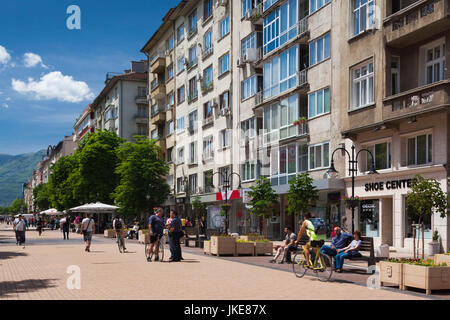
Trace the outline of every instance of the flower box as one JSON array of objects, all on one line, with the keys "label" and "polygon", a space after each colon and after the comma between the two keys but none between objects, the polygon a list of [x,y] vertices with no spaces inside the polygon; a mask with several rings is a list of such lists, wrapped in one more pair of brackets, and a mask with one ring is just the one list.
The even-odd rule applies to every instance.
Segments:
[{"label": "flower box", "polygon": [[409,264],[403,264],[403,280],[404,288],[410,287],[422,289],[426,289],[426,294],[431,294],[431,290],[441,290],[450,289],[450,267],[434,267],[417,265]]},{"label": "flower box", "polygon": [[251,241],[262,240],[264,239],[264,235],[248,234],[250,235],[241,235],[239,238],[239,240],[247,241]]},{"label": "flower box", "polygon": [[110,238],[114,238],[115,236],[115,231],[112,229],[108,229],[104,230],[104,237]]},{"label": "flower box", "polygon": [[204,247],[203,245],[204,254],[212,255],[211,254],[211,241],[209,240],[205,241],[203,243]]},{"label": "flower box", "polygon": [[380,283],[382,286],[386,283],[394,284],[398,286],[400,290],[404,290],[403,281],[403,267],[404,263],[393,262],[385,261],[380,261]]},{"label": "flower box", "polygon": [[222,255],[236,255],[236,241],[234,237],[215,236],[211,236],[211,254],[219,256]]},{"label": "flower box", "polygon": [[236,242],[236,254],[239,255],[252,255],[252,257],[255,253],[255,246],[254,242]]},{"label": "flower box", "polygon": [[252,242],[254,243],[255,255],[264,255],[268,254],[273,255],[273,243],[271,242]]},{"label": "flower box", "polygon": [[148,229],[138,230],[138,242],[141,243],[145,244],[150,242],[149,233]]},{"label": "flower box", "polygon": [[434,257],[434,261],[436,264],[440,264],[445,263],[449,266],[450,266],[450,254],[436,254]]}]

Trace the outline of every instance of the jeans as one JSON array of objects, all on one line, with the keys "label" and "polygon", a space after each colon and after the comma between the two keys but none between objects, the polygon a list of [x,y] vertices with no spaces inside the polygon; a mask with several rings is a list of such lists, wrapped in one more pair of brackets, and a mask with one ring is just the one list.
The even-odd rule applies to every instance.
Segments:
[{"label": "jeans", "polygon": [[181,259],[181,251],[180,238],[179,233],[176,232],[169,236],[169,244],[170,248],[171,256],[174,261],[180,261]]},{"label": "jeans", "polygon": [[323,245],[320,250],[321,253],[324,254],[331,256],[332,256],[332,257],[337,255],[337,253],[336,249],[331,248],[331,246]]},{"label": "jeans", "polygon": [[342,269],[344,261],[344,258],[351,256],[351,253],[348,253],[342,252],[338,254],[335,257],[336,264],[335,265],[336,269]]},{"label": "jeans", "polygon": [[67,240],[69,240],[69,228],[63,228],[63,232],[64,240],[66,239],[66,232],[67,234]]},{"label": "jeans", "polygon": [[20,246],[22,244],[25,243],[25,231],[16,231],[16,239],[18,242]]}]

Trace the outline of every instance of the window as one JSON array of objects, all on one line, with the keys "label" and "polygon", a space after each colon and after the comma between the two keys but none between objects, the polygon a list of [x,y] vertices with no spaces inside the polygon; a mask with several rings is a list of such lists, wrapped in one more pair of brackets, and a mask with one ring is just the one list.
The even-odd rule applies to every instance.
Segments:
[{"label": "window", "polygon": [[185,98],[184,85],[177,89],[178,102],[177,100],[178,104],[184,102]]},{"label": "window", "polygon": [[359,211],[360,213],[359,230],[361,230],[361,235],[368,237],[379,237],[380,225],[380,200],[361,200]]},{"label": "window", "polygon": [[197,110],[195,110],[189,113],[189,130],[192,131],[193,131],[197,130],[198,126],[197,120],[198,122]]},{"label": "window", "polygon": [[177,64],[177,73],[178,73],[182,72],[185,68],[185,60],[184,56],[179,58],[178,57]]},{"label": "window", "polygon": [[297,161],[298,159],[297,168],[297,172],[304,172],[308,171],[308,146],[306,143],[302,143],[297,146]]},{"label": "window", "polygon": [[219,59],[219,75],[221,75],[228,71],[229,71],[229,53],[226,54],[220,58]]},{"label": "window", "polygon": [[189,49],[189,59],[188,70],[196,65],[197,65],[197,46],[195,45]]},{"label": "window", "polygon": [[407,139],[407,165],[418,165],[430,163],[432,162],[432,134],[423,134],[425,135],[420,135],[413,137]]},{"label": "window", "polygon": [[167,69],[167,78],[168,80],[172,78],[173,78],[174,74],[173,65],[170,65]]},{"label": "window", "polygon": [[298,95],[294,95],[281,101],[264,108],[263,117],[264,115],[263,124],[263,135],[265,144],[275,142],[279,140],[295,136],[298,132],[297,127],[293,125],[293,122],[298,119]]},{"label": "window", "polygon": [[232,172],[231,167],[232,166],[225,166],[227,167],[222,167],[218,169],[219,175],[218,173],[219,179],[219,186],[223,186],[225,178],[228,180],[229,180],[230,186],[233,186],[232,180],[233,181],[231,173]]},{"label": "window", "polygon": [[174,47],[174,38],[172,35],[167,41],[167,48],[169,51],[173,49]]},{"label": "window", "polygon": [[266,10],[269,8],[279,0],[264,0],[263,10],[265,11]]},{"label": "window", "polygon": [[213,170],[208,170],[203,173],[204,179],[204,189],[205,193],[209,193],[212,192],[213,178]]},{"label": "window", "polygon": [[280,146],[279,148],[275,148],[271,149],[270,160],[270,174],[272,185],[286,185],[292,179],[296,176],[297,170],[297,144],[290,144],[285,146]]},{"label": "window", "polygon": [[177,192],[180,193],[185,191],[184,188],[184,181],[183,177],[179,177],[178,179],[177,177]]},{"label": "window", "polygon": [[231,146],[231,134],[232,130],[224,129],[219,132],[220,146],[222,148],[226,148]]},{"label": "window", "polygon": [[400,93],[400,57],[396,56],[392,56],[391,59],[391,95],[394,95]]},{"label": "window", "polygon": [[197,79],[198,78],[194,77],[189,80],[189,101],[190,101],[196,98],[198,93],[197,90]]},{"label": "window", "polygon": [[184,130],[185,129],[184,116],[177,119],[177,132],[180,132]]},{"label": "window", "polygon": [[[167,150],[167,162],[172,162],[173,160],[173,147],[169,148]],[[172,185],[173,183],[173,175],[172,177]]]},{"label": "window", "polygon": [[242,181],[248,181],[255,180],[256,178],[256,170],[257,168],[256,161],[248,161],[241,165],[241,169]]},{"label": "window", "polygon": [[203,1],[203,5],[204,11],[203,20],[205,20],[212,16],[213,12],[213,0],[205,0]]},{"label": "window", "polygon": [[182,147],[180,148],[178,148],[177,153],[177,163],[179,164],[184,163],[184,148]]},{"label": "window", "polygon": [[174,95],[173,91],[171,92],[167,95],[168,104],[169,108],[173,107],[174,103]]},{"label": "window", "polygon": [[277,56],[270,61],[264,64],[264,99],[270,98],[298,85],[298,77],[297,73],[299,65],[298,62],[298,44]]},{"label": "window", "polygon": [[241,0],[241,18],[245,17],[246,13],[251,11],[254,6],[254,0]]},{"label": "window", "polygon": [[309,13],[311,14],[327,4],[330,3],[330,0],[309,0]]},{"label": "window", "polygon": [[245,100],[253,96],[258,92],[262,92],[263,80],[263,76],[254,75],[242,81],[242,100]]},{"label": "window", "polygon": [[373,62],[362,66],[352,70],[352,74],[353,82],[352,91],[353,109],[361,108],[370,105],[374,103],[374,73]]},{"label": "window", "polygon": [[241,41],[241,53],[243,57],[248,51],[248,49],[252,49],[261,48],[262,44],[262,33],[260,32],[254,32],[248,36]]},{"label": "window", "polygon": [[264,19],[263,38],[263,46],[264,54],[266,54],[281,46],[298,35],[297,27],[298,21],[298,0],[289,0],[279,8],[278,8]]},{"label": "window", "polygon": [[138,87],[138,96],[141,97],[146,97],[148,93],[147,87]]},{"label": "window", "polygon": [[[379,170],[391,168],[391,142],[384,142],[380,143],[366,147],[372,154],[375,160],[375,170]],[[370,170],[372,166],[372,157],[368,154],[366,154],[366,171]]]},{"label": "window", "polygon": [[229,100],[229,91],[226,91],[220,95],[219,98],[219,107],[221,110],[224,109],[228,109],[230,107]]},{"label": "window", "polygon": [[310,170],[324,168],[328,168],[329,166],[329,143],[322,143],[324,144],[319,144],[311,146],[309,146],[309,157],[310,161],[309,168]]},{"label": "window", "polygon": [[196,194],[198,190],[197,189],[197,174],[191,174],[193,175],[189,175],[189,193],[194,194]]},{"label": "window", "polygon": [[319,115],[329,113],[330,111],[330,90],[331,89],[327,88],[326,89],[320,90],[316,92],[309,94],[308,104],[309,106],[309,113],[308,118],[312,118]]},{"label": "window", "polygon": [[211,65],[203,71],[203,84],[204,90],[209,88],[212,87],[213,81],[213,69],[212,65]]},{"label": "window", "polygon": [[254,138],[256,135],[256,130],[255,126],[256,118],[251,118],[249,119],[241,122],[241,146],[244,146],[247,138]]},{"label": "window", "polygon": [[310,43],[309,45],[310,57],[310,66],[312,66],[326,59],[330,58],[330,35],[328,32],[327,34]]},{"label": "window", "polygon": [[426,50],[426,59],[425,64],[426,84],[430,84],[444,79],[445,73],[445,41],[443,38],[442,42],[435,45],[430,46],[430,44]]},{"label": "window", "polygon": [[204,103],[204,119],[207,119],[212,118],[212,110],[211,101],[207,101],[209,102]]},{"label": "window", "polygon": [[203,50],[203,57],[205,57],[212,53],[213,51],[212,32],[211,28],[210,31],[209,29],[205,34],[203,40],[204,49]]},{"label": "window", "polygon": [[171,120],[167,122],[169,123],[167,125],[168,131],[168,135],[170,135],[174,133],[174,124],[173,120]]},{"label": "window", "polygon": [[190,143],[190,149],[189,162],[190,164],[197,163],[197,148],[196,141]]},{"label": "window", "polygon": [[158,138],[158,134],[157,129],[153,129],[155,130],[152,130],[151,134],[151,138],[155,140],[159,139]]},{"label": "window", "polygon": [[219,26],[219,38],[222,38],[228,34],[230,30],[229,27],[229,16],[226,17],[220,21]]},{"label": "window", "polygon": [[184,24],[180,25],[177,29],[177,44],[181,42],[184,38]]},{"label": "window", "polygon": [[354,5],[353,10],[353,35],[355,36],[365,31],[375,24],[375,0],[353,0]]},{"label": "window", "polygon": [[211,135],[203,140],[203,156],[205,160],[207,159],[211,159],[214,157],[213,144],[213,136]]},{"label": "window", "polygon": [[189,22],[189,35],[190,35],[197,31],[197,10],[195,9],[189,16],[188,18]]}]

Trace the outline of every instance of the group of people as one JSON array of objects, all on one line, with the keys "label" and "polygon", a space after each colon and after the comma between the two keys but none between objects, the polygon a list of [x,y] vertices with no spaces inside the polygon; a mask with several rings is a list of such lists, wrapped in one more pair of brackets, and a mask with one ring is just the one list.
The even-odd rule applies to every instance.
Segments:
[{"label": "group of people", "polygon": [[[361,243],[361,233],[357,230],[352,233],[347,232],[343,232],[339,226],[335,226],[333,230],[334,236],[331,241],[331,245],[323,245],[320,249],[321,254],[326,254],[335,259],[335,272],[342,272],[344,261],[344,259],[352,256],[356,256],[360,255],[359,250]],[[289,226],[284,228],[285,235],[286,233],[284,244],[276,247],[277,252],[274,258],[269,261],[272,263],[276,263],[278,258],[282,255],[281,260],[277,263],[292,263],[291,257],[291,253],[297,250],[300,239],[305,232],[309,239],[305,246],[305,255],[307,267],[309,265],[312,248],[311,247],[311,241],[316,241],[317,237],[313,223],[311,221],[311,214],[305,212],[303,221],[300,221],[301,225],[298,235],[295,234]]]}]

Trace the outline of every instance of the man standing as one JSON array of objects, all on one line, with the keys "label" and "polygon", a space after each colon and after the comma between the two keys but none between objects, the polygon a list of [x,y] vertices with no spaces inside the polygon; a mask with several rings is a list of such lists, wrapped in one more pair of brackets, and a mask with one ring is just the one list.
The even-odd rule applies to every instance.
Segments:
[{"label": "man standing", "polygon": [[150,245],[148,249],[148,256],[147,261],[151,263],[151,254],[153,251],[154,246],[155,248],[155,256],[154,261],[159,261],[159,242],[164,232],[164,222],[162,218],[163,214],[162,208],[157,208],[154,215],[152,215],[149,219],[148,225],[149,227]]},{"label": "man standing", "polygon": [[67,240],[69,240],[69,233],[70,225],[70,221],[69,217],[66,216],[60,220],[60,226],[61,230],[63,233],[64,240],[66,240],[66,233],[67,235]]},{"label": "man standing", "polygon": [[14,230],[16,234],[16,238],[18,245],[22,245],[23,243],[23,248],[25,248],[25,231],[26,227],[25,222],[22,215],[19,215],[17,222],[15,222],[14,226]]},{"label": "man standing", "polygon": [[346,247],[348,244],[349,240],[353,237],[351,233],[343,232],[342,232],[341,228],[336,226],[334,229],[335,236],[332,239],[331,246],[323,245],[320,250],[322,254],[326,254],[333,257],[337,255],[337,249],[341,249]]},{"label": "man standing", "polygon": [[86,252],[90,252],[90,248],[92,237],[93,230],[95,230],[95,224],[94,220],[90,217],[90,214],[86,214],[86,218],[83,219],[81,223],[81,231],[83,235],[85,246],[85,250]]},{"label": "man standing", "polygon": [[169,261],[174,262],[180,261],[182,260],[182,256],[180,243],[180,239],[182,235],[181,226],[182,228],[181,221],[177,216],[177,214],[174,210],[170,210],[170,218],[173,218],[172,219],[169,230],[169,243],[172,254],[172,259],[169,259]]}]

